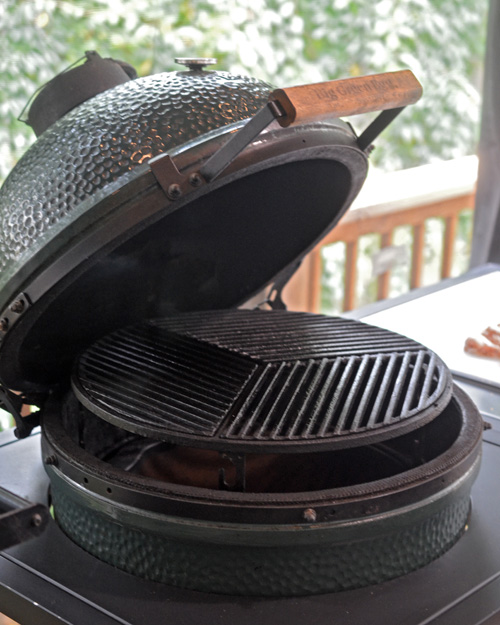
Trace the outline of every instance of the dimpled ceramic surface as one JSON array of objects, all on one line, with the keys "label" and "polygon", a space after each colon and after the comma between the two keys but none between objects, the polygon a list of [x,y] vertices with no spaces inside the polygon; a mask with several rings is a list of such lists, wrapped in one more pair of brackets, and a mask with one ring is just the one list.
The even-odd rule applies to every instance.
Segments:
[{"label": "dimpled ceramic surface", "polygon": [[14,168],[0,191],[0,290],[17,270],[59,232],[78,216],[127,180],[127,174],[154,156],[168,151],[208,132],[253,116],[265,103],[272,86],[256,79],[209,71],[186,71],[160,74],[134,80],[99,94],[71,111],[45,131]]},{"label": "dimpled ceramic surface", "polygon": [[116,522],[111,516],[99,513],[73,499],[53,484],[52,489],[57,521],[68,536],[84,549],[109,564],[143,578],[184,588],[233,595],[268,596],[295,596],[334,592],[362,587],[398,577],[423,566],[441,555],[455,543],[463,532],[470,509],[470,501],[467,493],[457,497],[442,509],[423,519],[407,519],[404,514],[395,521],[389,517],[378,524],[374,522],[374,536],[369,532],[353,541],[337,541],[333,532],[330,542],[324,540],[316,544],[299,545],[291,541],[289,546],[265,547],[257,545],[213,544],[187,537],[183,540],[173,539],[166,535]]}]

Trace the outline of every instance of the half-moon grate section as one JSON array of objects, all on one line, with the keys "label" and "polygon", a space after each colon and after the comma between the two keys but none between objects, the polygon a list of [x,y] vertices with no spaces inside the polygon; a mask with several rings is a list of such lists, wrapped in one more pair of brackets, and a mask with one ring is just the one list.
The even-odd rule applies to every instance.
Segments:
[{"label": "half-moon grate section", "polygon": [[395,436],[420,426],[437,416],[450,400],[451,378],[446,367],[434,353],[410,339],[355,321],[298,313],[235,310],[221,313],[196,313],[148,323],[118,331],[98,341],[79,358],[73,377],[73,387],[80,401],[95,414],[125,429],[158,439],[196,446],[226,450],[283,452],[352,446]]},{"label": "half-moon grate section", "polygon": [[332,359],[271,365],[260,368],[246,386],[240,399],[241,405],[218,435],[232,438],[266,440],[321,438],[357,433],[389,425],[421,413],[443,394],[447,376],[441,376],[435,354],[424,350],[416,352],[403,352]]},{"label": "half-moon grate section", "polygon": [[231,408],[251,374],[258,367],[256,363],[205,344],[201,351],[197,342],[190,338],[166,333],[146,325],[135,328],[122,330],[104,338],[80,358],[74,380],[74,387],[81,400],[91,411],[119,425],[125,420],[128,429],[140,433],[145,429],[158,432],[169,431],[187,432],[212,436]]},{"label": "half-moon grate section", "polygon": [[423,348],[418,343],[401,335],[353,320],[306,313],[291,313],[287,311],[235,310],[207,311],[187,314],[173,318],[152,321],[157,326],[175,333],[185,334],[204,342],[267,362],[317,358],[359,354],[384,353],[402,350],[417,350]]}]

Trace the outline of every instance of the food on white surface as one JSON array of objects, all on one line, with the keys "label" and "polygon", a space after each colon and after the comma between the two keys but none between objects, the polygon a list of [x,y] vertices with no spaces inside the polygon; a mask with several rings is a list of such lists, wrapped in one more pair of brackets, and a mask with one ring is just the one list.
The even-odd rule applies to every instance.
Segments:
[{"label": "food on white surface", "polygon": [[470,337],[465,341],[464,351],[472,355],[484,357],[492,359],[496,359],[500,360],[500,344],[494,344],[488,341],[480,341],[474,338]]},{"label": "food on white surface", "polygon": [[484,337],[485,337],[495,345],[500,346],[500,326],[490,326],[485,329],[482,333]]}]

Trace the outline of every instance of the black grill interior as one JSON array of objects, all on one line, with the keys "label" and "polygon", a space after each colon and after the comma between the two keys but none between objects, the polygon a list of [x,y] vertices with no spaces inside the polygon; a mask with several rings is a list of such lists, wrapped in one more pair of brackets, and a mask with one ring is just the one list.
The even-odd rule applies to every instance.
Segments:
[{"label": "black grill interior", "polygon": [[[428,424],[417,430],[389,440],[353,448],[307,453],[247,454],[245,492],[258,493],[287,493],[315,491],[333,488],[343,488],[384,479],[420,466],[442,454],[453,444],[460,432],[461,426],[460,414],[455,403],[451,401],[442,413]],[[78,446],[109,464],[129,472],[164,482],[220,490],[219,473],[223,467],[230,482],[234,476],[234,467],[223,452],[186,447],[144,438],[130,433],[98,418],[81,405],[71,392],[67,394],[61,411],[64,428]]]}]

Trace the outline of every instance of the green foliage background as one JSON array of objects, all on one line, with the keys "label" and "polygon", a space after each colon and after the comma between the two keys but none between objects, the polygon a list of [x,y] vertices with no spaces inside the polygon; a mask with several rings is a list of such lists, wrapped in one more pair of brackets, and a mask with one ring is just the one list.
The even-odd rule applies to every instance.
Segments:
[{"label": "green foliage background", "polygon": [[[62,0],[0,0],[0,180],[34,139],[31,130],[16,120],[33,91],[82,56],[84,50],[95,49],[103,56],[112,56],[132,63],[141,75],[176,69],[175,56],[215,56],[220,60],[217,69],[253,75],[281,86],[408,68],[414,71],[424,87],[424,96],[420,103],[407,110],[379,142],[371,163],[385,169],[410,167],[437,159],[448,159],[474,152],[477,138],[481,60],[483,55],[487,0],[267,0],[81,0],[77,2]],[[366,120],[356,120],[355,125],[360,128]]]}]

